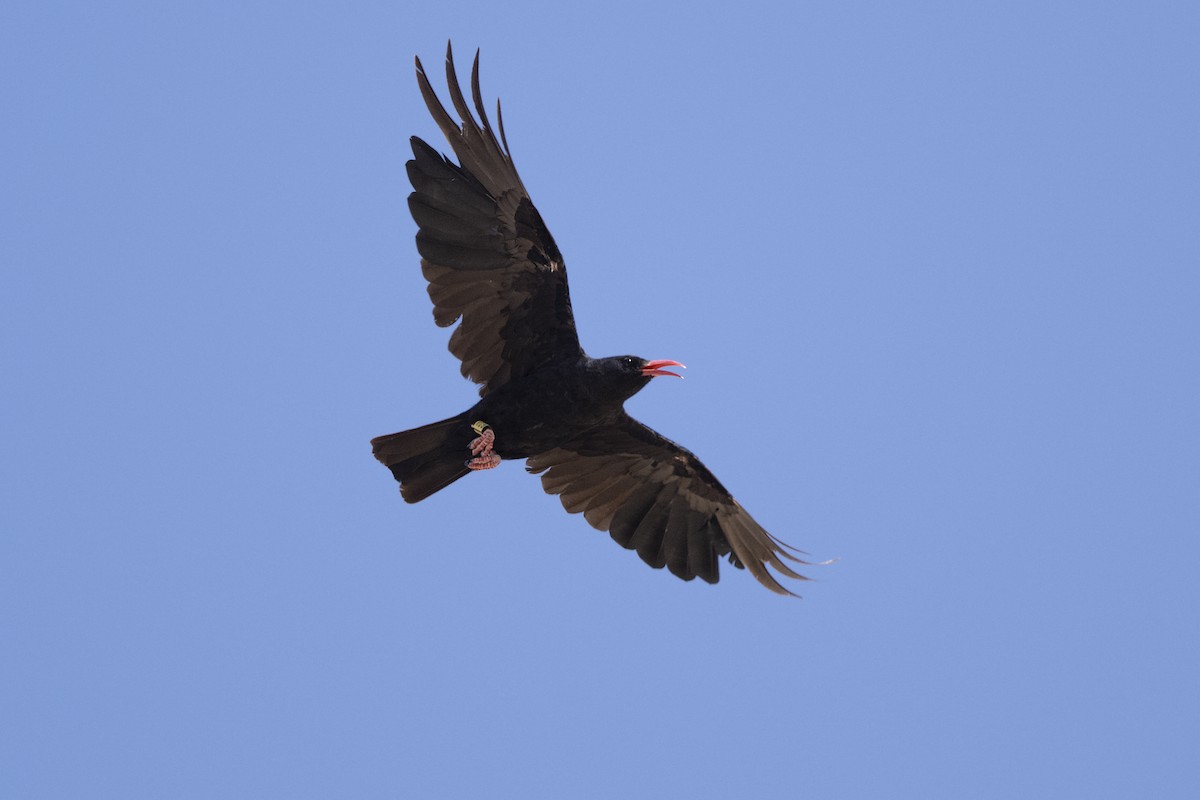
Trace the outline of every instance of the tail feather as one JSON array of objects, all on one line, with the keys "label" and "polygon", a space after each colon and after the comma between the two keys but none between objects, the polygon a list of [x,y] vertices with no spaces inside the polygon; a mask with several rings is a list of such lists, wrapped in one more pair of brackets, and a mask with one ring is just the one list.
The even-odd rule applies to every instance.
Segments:
[{"label": "tail feather", "polygon": [[467,474],[470,470],[465,465],[468,444],[473,434],[464,414],[410,430],[378,437],[371,441],[373,452],[376,458],[390,469],[400,485],[401,495],[406,502],[415,503],[431,495]]}]

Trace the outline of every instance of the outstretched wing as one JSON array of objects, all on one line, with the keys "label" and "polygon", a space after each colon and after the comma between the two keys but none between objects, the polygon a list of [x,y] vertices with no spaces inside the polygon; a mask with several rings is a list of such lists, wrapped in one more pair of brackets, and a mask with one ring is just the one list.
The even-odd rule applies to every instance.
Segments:
[{"label": "outstretched wing", "polygon": [[646,563],[657,569],[665,566],[684,581],[698,577],[710,583],[718,582],[718,557],[728,555],[733,566],[746,567],[763,586],[779,594],[793,594],[781,585],[768,567],[790,578],[806,580],[783,561],[808,564],[791,553],[797,552],[765,531],[691,452],[624,414],[617,423],[596,428],[562,446],[527,459],[527,470],[540,474],[545,492],[559,495],[567,512],[581,513],[594,528],[609,531],[613,539],[626,548],[635,550]]},{"label": "outstretched wing", "polygon": [[471,87],[478,123],[462,95],[449,46],[445,63],[451,101],[462,121],[460,126],[447,112],[434,92],[418,57],[416,61],[418,84],[429,109],[460,162],[457,166],[416,136],[411,140],[415,157],[406,166],[414,191],[409,198],[409,208],[419,227],[417,242],[437,325],[446,327],[462,320],[450,339],[449,350],[462,361],[461,374],[481,385],[482,395],[545,364],[582,356],[569,299],[566,269],[560,252],[512,165],[497,103],[500,142],[492,130],[482,102],[478,79],[478,51],[472,71]]}]

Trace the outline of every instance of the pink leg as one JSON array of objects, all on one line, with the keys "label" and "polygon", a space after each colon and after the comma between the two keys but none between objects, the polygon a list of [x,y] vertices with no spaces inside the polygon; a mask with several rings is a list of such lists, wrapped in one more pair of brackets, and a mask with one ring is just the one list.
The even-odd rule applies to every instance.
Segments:
[{"label": "pink leg", "polygon": [[472,441],[469,445],[472,455],[478,456],[482,454],[490,453],[493,447],[495,440],[495,434],[491,428],[485,428],[477,438]]},{"label": "pink leg", "polygon": [[472,427],[480,435],[470,443],[469,447],[473,457],[465,463],[470,470],[482,470],[493,469],[501,463],[501,458],[492,451],[495,440],[495,435],[492,429],[483,422],[475,422]]}]

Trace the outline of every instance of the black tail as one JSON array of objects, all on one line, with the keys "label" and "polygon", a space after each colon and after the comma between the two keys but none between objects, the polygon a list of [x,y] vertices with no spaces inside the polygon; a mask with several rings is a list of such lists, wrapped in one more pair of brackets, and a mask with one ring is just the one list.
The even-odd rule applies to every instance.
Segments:
[{"label": "black tail", "polygon": [[435,493],[468,473],[465,462],[469,456],[468,445],[475,435],[464,414],[411,430],[378,437],[371,441],[374,455],[380,462],[389,467],[400,486],[401,495],[406,502],[415,503]]}]

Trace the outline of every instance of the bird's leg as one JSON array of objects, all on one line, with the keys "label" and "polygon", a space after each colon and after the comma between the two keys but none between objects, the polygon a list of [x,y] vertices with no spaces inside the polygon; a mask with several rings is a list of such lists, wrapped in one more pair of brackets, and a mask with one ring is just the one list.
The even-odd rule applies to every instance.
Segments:
[{"label": "bird's leg", "polygon": [[466,462],[466,466],[472,470],[483,470],[495,468],[500,464],[501,458],[492,451],[495,440],[495,433],[488,424],[482,421],[477,421],[472,424],[472,429],[479,435],[470,443],[469,447],[473,457]]},{"label": "bird's leg", "polygon": [[473,456],[486,455],[490,453],[494,444],[495,438],[494,432],[488,424],[482,421],[473,422],[472,428],[479,436],[471,442],[469,446]]}]

